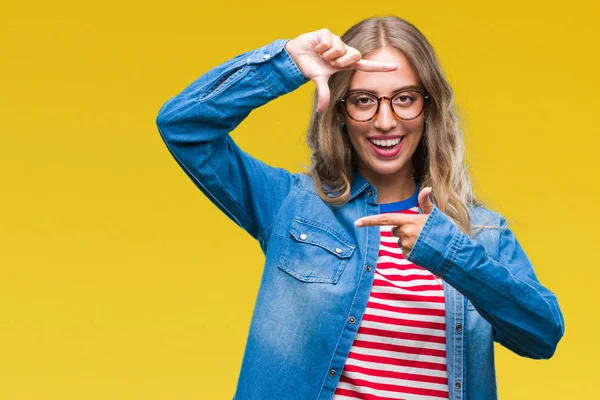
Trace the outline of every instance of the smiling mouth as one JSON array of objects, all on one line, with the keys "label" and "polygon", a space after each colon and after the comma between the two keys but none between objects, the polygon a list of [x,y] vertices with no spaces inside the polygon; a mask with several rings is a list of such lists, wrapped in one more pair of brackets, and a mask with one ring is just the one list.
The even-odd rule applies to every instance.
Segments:
[{"label": "smiling mouth", "polygon": [[388,150],[396,147],[401,143],[404,138],[404,136],[393,139],[381,140],[368,138],[369,141],[374,145],[379,148]]}]

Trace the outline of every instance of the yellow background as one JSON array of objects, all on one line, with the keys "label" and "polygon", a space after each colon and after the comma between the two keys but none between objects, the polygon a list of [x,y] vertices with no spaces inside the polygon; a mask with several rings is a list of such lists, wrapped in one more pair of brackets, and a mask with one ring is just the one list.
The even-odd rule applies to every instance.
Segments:
[{"label": "yellow background", "polygon": [[[590,1],[565,3],[513,1],[491,4],[469,1],[346,1],[342,2],[224,1],[207,4],[201,1],[108,1],[100,2],[3,2],[0,8],[0,185],[0,399],[230,399],[234,392],[264,259],[256,242],[209,203],[176,164],[161,141],[154,121],[160,106],[211,67],[238,54],[282,38],[325,27],[339,34],[361,19],[375,15],[397,14],[416,24],[434,45],[455,92],[465,128],[469,163],[477,194],[494,209],[504,214],[535,265],[540,281],[557,293],[566,321],[566,334],[551,361],[530,361],[497,346],[497,373],[502,399],[597,399],[598,358],[598,267],[599,195],[598,64],[599,14]],[[303,139],[312,105],[312,83],[254,112],[233,135],[242,147],[265,162],[299,172],[309,159]]]}]

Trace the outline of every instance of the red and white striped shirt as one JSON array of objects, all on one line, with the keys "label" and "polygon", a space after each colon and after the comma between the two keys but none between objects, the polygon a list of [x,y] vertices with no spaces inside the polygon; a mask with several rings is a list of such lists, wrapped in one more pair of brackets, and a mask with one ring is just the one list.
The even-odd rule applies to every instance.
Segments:
[{"label": "red and white striped shirt", "polygon": [[[448,386],[446,356],[445,314],[444,294],[441,280],[425,269],[406,261],[397,245],[398,238],[391,234],[392,226],[382,226],[380,247],[373,284],[368,304],[335,392],[334,400],[360,399],[371,400],[390,400],[394,399],[427,400],[448,399]],[[381,212],[418,213],[416,194],[410,199],[381,206]]]}]

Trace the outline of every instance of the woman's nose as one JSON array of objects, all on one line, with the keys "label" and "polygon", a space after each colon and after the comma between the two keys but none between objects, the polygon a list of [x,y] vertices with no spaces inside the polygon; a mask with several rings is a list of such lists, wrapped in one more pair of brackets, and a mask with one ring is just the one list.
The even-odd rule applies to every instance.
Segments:
[{"label": "woman's nose", "polygon": [[398,121],[393,111],[390,100],[384,97],[381,102],[379,110],[374,122],[376,128],[383,131],[388,131],[396,127]]}]

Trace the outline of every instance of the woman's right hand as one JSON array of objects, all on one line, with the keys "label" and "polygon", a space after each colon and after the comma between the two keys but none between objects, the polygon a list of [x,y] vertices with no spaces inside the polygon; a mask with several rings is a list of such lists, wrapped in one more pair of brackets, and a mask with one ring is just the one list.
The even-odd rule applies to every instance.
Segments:
[{"label": "woman's right hand", "polygon": [[336,72],[347,69],[356,69],[369,72],[395,71],[399,68],[400,64],[364,60],[358,50],[343,43],[340,37],[332,33],[327,28],[303,34],[287,42],[285,48],[304,76],[314,81],[317,86],[318,98],[317,111],[321,112],[327,108],[330,97],[328,82],[329,77]]}]

